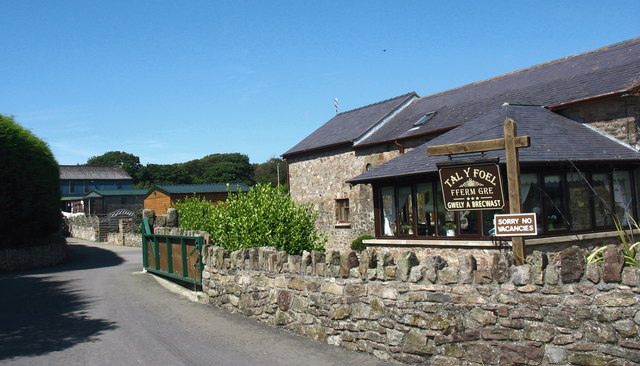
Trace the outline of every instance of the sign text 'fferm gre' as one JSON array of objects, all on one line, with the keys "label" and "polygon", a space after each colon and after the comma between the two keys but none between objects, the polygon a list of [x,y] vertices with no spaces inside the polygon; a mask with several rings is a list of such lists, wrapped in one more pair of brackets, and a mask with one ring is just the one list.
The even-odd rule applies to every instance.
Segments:
[{"label": "sign text 'fferm gre'", "polygon": [[439,172],[445,207],[449,211],[488,210],[500,209],[504,207],[504,199],[500,174],[500,170],[498,164],[487,164],[483,165],[440,167]]},{"label": "sign text 'fferm gre'", "polygon": [[495,236],[514,236],[537,235],[537,222],[535,213],[523,213],[519,214],[498,214],[494,215],[494,220]]}]

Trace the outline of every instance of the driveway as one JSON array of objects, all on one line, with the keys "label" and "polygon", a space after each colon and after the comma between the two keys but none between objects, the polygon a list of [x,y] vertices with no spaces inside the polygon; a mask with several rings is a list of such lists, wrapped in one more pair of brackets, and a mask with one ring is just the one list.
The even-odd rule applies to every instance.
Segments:
[{"label": "driveway", "polygon": [[53,268],[0,275],[0,287],[2,294],[0,305],[0,364],[6,365],[312,365],[391,365],[366,354],[353,352],[312,340],[229,313],[208,305],[193,302],[159,285],[152,275],[141,271],[141,256],[139,248],[113,246],[70,238],[70,257],[67,263]]}]

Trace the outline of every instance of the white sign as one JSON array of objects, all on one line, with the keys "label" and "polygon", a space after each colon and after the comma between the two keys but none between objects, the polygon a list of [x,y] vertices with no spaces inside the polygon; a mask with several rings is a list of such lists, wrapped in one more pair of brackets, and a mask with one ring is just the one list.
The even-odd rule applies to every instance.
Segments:
[{"label": "white sign", "polygon": [[537,222],[535,213],[523,213],[521,214],[498,214],[494,215],[494,220],[495,236],[524,236],[537,235]]}]

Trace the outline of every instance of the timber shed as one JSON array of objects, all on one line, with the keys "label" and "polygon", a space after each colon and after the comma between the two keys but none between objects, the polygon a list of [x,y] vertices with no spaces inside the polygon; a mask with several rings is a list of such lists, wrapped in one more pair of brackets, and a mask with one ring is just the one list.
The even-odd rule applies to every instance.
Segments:
[{"label": "timber shed", "polygon": [[212,202],[212,203],[226,200],[228,196],[228,192],[248,192],[251,188],[243,183],[232,183],[228,184],[222,183],[214,184],[191,184],[169,185],[157,185],[151,189],[144,199],[144,209],[152,209],[158,214],[165,214],[168,208],[172,207],[177,201],[194,196],[203,198]]}]

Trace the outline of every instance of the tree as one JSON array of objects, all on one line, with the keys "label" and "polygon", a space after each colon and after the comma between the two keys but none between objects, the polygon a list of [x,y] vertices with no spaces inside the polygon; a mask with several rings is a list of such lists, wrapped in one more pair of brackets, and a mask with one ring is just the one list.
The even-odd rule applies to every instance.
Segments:
[{"label": "tree", "polygon": [[48,146],[41,140],[9,117],[0,115],[0,173],[2,177],[0,187],[0,219],[3,229],[0,241],[0,248],[13,248],[45,244],[49,244],[54,240],[64,240],[54,236],[59,233],[61,221],[60,204],[60,176],[58,164]]},{"label": "tree", "polygon": [[254,176],[256,183],[269,184],[275,186],[282,185],[286,185],[288,173],[288,165],[285,160],[273,157],[264,163],[260,164],[254,164],[255,171]]},{"label": "tree", "polygon": [[238,153],[229,153],[227,154],[212,154],[200,159],[202,175],[197,179],[196,183],[244,183],[250,185],[254,184],[253,174],[254,172],[253,167],[250,163],[247,155]]},{"label": "tree", "polygon": [[110,151],[102,155],[89,158],[86,164],[88,166],[118,166],[123,168],[134,180],[138,180],[139,171],[142,166],[140,163],[139,157],[132,154],[120,151]]}]

